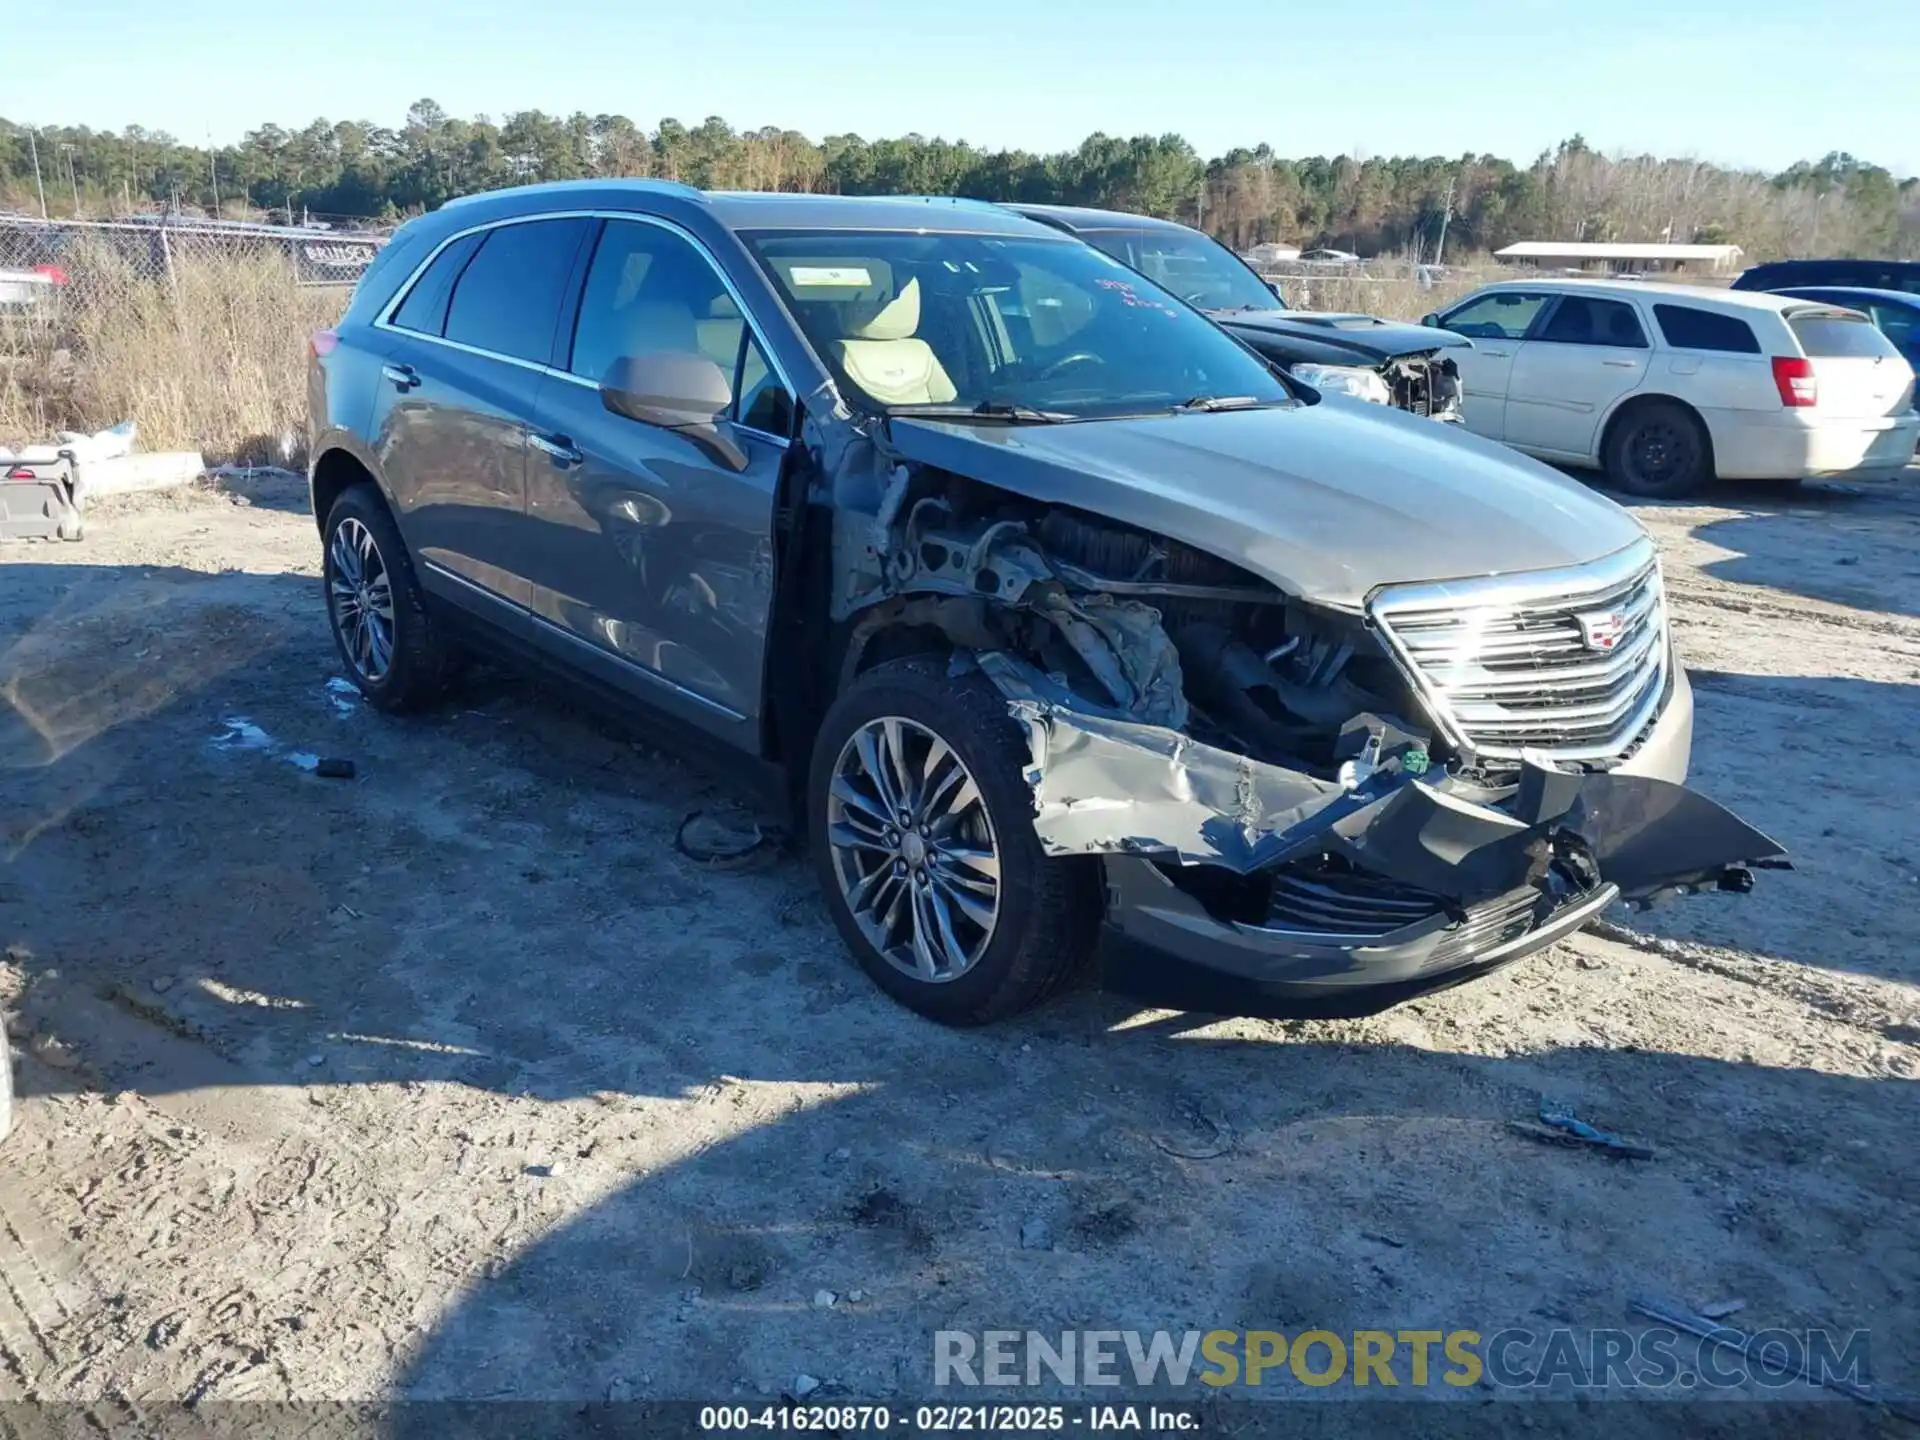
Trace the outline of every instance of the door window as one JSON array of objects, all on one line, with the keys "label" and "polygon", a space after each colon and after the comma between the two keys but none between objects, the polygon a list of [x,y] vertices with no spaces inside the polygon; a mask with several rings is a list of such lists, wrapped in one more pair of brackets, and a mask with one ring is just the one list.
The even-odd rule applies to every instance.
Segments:
[{"label": "door window", "polygon": [[617,360],[655,353],[693,354],[710,360],[727,375],[737,402],[727,418],[784,438],[791,426],[791,401],[722,279],[710,261],[688,239],[657,225],[617,220],[607,222],[589,267],[569,359],[570,372],[598,384]]},{"label": "door window", "polygon": [[550,361],[558,315],[577,251],[591,222],[568,218],[506,224],[490,230],[454,286],[445,326],[445,338],[491,353],[543,365]]},{"label": "door window", "polygon": [[743,331],[739,375],[735,386],[737,419],[740,424],[784,439],[789,437],[793,420],[792,403],[784,386],[769,364],[757,339],[749,329]]},{"label": "door window", "polygon": [[1585,296],[1564,296],[1534,340],[1552,343],[1642,349],[1647,348],[1647,340],[1635,311],[1627,303]]},{"label": "door window", "polygon": [[1911,355],[1920,344],[1920,312],[1882,303],[1872,303],[1868,309],[1875,323],[1895,346]]},{"label": "door window", "polygon": [[1545,292],[1499,291],[1470,301],[1443,318],[1443,328],[1474,338],[1519,340],[1525,337],[1535,318],[1553,297]]}]

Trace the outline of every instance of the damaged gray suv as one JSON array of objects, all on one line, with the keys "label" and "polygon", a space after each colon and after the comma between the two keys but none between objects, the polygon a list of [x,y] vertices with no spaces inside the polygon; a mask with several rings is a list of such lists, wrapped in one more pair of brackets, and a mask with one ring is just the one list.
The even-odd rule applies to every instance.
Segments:
[{"label": "damaged gray suv", "polygon": [[1359,1014],[1486,971],[1568,935],[1615,901],[1751,887],[1753,867],[1783,864],[1775,843],[1683,785],[1693,721],[1652,543],[1628,513],[1534,461],[1405,415],[1296,388],[1193,309],[1095,248],[990,205],[937,200],[710,194],[663,182],[586,182],[473,196],[404,226],[370,269],[341,324],[313,338],[311,483],[329,617],[343,659],[367,699],[392,711],[430,704],[471,645],[537,662],[745,756],[800,816],[837,927],[875,982],[910,1007],[945,1023],[982,1023],[1040,1002],[1100,952],[1109,985],[1156,1004],[1253,1015]]}]

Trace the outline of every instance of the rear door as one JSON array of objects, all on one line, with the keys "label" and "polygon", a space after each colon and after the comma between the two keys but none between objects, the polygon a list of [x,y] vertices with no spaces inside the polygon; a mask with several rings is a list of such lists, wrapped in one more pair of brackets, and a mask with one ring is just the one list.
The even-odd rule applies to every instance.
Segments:
[{"label": "rear door", "polygon": [[1820,419],[1882,420],[1910,409],[1914,372],[1907,360],[1866,315],[1833,308],[1810,306],[1787,312],[1786,323],[1812,366],[1817,386],[1816,414]]},{"label": "rear door", "polygon": [[400,524],[427,587],[469,606],[491,600],[526,606],[531,590],[515,555],[524,512],[525,456],[537,389],[545,376],[568,275],[590,222],[576,218],[535,218],[507,222],[447,242],[380,323],[396,338],[385,358],[373,419],[374,446],[399,515]]},{"label": "rear door", "polygon": [[1541,290],[1501,290],[1474,297],[1439,318],[1440,327],[1473,338],[1473,348],[1449,351],[1458,366],[1463,389],[1463,419],[1469,431],[1491,439],[1504,439],[1508,390],[1514,358],[1529,330],[1554,299],[1552,292]]},{"label": "rear door", "polygon": [[1651,348],[1636,307],[1624,301],[1584,295],[1563,295],[1515,352],[1508,383],[1504,439],[1515,446],[1569,457],[1590,458],[1594,452],[1600,419],[1621,399],[1645,383]]}]

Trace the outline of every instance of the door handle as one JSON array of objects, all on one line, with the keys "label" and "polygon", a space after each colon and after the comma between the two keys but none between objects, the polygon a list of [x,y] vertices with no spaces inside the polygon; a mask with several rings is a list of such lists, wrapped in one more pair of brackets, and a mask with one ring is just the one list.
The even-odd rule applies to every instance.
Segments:
[{"label": "door handle", "polygon": [[585,458],[566,435],[549,436],[530,434],[529,444],[549,457],[557,468],[566,468],[582,463]]},{"label": "door handle", "polygon": [[1634,368],[1638,362],[1624,359],[1603,359],[1603,365],[1614,368]]},{"label": "door handle", "polygon": [[1511,351],[1484,349],[1479,352],[1483,355],[1494,358],[1505,358],[1511,355]]},{"label": "door handle", "polygon": [[410,365],[386,364],[382,366],[382,376],[402,392],[416,387],[420,383],[418,373]]}]

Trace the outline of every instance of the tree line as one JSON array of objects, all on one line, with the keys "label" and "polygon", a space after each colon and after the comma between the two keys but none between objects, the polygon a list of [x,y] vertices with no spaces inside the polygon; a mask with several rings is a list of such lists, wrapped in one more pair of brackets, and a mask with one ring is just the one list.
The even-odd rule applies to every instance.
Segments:
[{"label": "tree line", "polygon": [[1284,159],[1265,144],[1206,159],[1178,134],[1122,138],[1096,133],[1068,152],[993,150],[916,135],[870,141],[849,133],[821,140],[773,127],[741,132],[716,116],[692,128],[669,118],[649,132],[622,115],[515,113],[502,120],[456,117],[422,99],[398,128],[320,119],[297,131],[264,124],[233,145],[203,148],[137,126],[117,133],[80,127],[27,127],[0,119],[0,210],[97,217],[151,210],[388,223],[467,193],[530,181],[649,175],[715,189],[769,189],[853,194],[910,193],[1089,205],[1158,215],[1198,225],[1243,250],[1266,240],[1441,261],[1527,239],[1734,242],[1752,259],[1805,253],[1920,256],[1920,181],[1836,152],[1771,175],[1680,159],[1604,156],[1577,135],[1523,165],[1496,156]]}]

